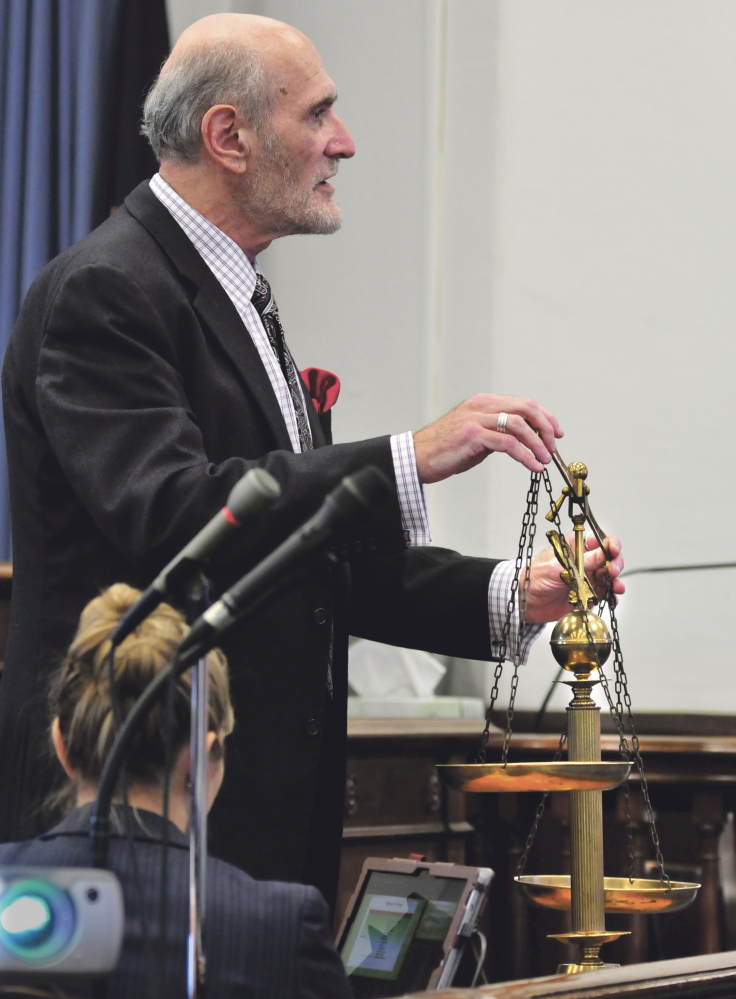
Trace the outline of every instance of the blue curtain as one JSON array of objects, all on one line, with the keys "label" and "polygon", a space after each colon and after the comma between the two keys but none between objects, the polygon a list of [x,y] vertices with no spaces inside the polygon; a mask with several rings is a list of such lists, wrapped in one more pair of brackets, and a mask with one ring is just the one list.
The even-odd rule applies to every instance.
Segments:
[{"label": "blue curtain", "polygon": [[[152,171],[136,127],[142,91],[155,74],[168,46],[163,0],[34,0],[0,0],[0,357],[4,351],[24,295],[35,275],[47,261],[89,232],[107,215],[114,203],[126,151],[120,123],[130,120],[128,152],[135,169],[122,172],[125,177],[137,171],[136,182]],[[0,559],[10,558],[10,532],[4,438],[0,433]],[[141,67],[141,54],[149,57]]]}]

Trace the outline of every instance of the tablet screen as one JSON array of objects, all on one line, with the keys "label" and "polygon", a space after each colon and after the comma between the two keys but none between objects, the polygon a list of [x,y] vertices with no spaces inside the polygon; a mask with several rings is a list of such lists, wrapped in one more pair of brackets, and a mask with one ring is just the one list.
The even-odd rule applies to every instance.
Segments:
[{"label": "tablet screen", "polygon": [[356,999],[397,996],[405,992],[425,988],[431,975],[443,959],[443,946],[466,885],[466,879],[432,875],[424,868],[412,874],[383,871],[371,871],[365,880],[361,894],[347,923],[339,949]]}]

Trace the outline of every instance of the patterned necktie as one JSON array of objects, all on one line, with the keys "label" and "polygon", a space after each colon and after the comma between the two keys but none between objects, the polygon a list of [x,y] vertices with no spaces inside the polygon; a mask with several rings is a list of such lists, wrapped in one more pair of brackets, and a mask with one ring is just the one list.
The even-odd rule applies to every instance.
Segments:
[{"label": "patterned necktie", "polygon": [[276,304],[270,286],[264,277],[259,273],[251,301],[260,316],[272,348],[279,362],[290,392],[297,423],[301,451],[311,450],[313,446],[309,425],[300,389],[298,373],[285,342],[284,333]]}]

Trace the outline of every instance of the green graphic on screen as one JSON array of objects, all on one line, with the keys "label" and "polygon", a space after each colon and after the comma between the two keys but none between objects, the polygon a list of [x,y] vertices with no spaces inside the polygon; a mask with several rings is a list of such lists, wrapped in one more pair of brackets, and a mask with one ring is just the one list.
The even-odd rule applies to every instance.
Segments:
[{"label": "green graphic on screen", "polygon": [[343,952],[348,975],[353,975],[394,980],[398,978],[406,952],[420,922],[426,903],[424,899],[410,898],[386,895],[365,895]]}]

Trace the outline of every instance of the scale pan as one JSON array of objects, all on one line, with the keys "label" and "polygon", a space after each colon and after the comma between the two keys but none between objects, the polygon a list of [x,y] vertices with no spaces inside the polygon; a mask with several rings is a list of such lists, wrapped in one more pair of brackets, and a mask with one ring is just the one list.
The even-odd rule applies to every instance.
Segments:
[{"label": "scale pan", "polygon": [[501,764],[456,764],[438,765],[436,769],[442,781],[453,789],[476,793],[488,792],[599,791],[615,788],[626,780],[631,770],[631,762],[596,762],[525,763]]},{"label": "scale pan", "polygon": [[[694,900],[700,885],[696,883],[672,881],[669,889],[660,881],[652,879],[636,879],[604,877],[604,899],[605,911],[609,913],[624,912],[636,913],[657,912],[674,912],[683,909]],[[542,875],[515,877],[515,881],[522,885],[528,898],[537,905],[548,908],[568,910],[571,906],[570,876]]]}]

